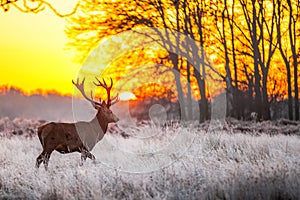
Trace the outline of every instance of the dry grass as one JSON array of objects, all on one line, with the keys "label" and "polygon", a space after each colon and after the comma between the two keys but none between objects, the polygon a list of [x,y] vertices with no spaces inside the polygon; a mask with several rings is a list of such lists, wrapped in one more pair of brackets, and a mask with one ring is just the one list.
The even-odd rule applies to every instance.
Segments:
[{"label": "dry grass", "polygon": [[[38,170],[34,168],[36,158],[41,150],[41,146],[37,138],[14,137],[10,138],[0,138],[0,199],[118,199],[300,199],[300,137],[296,135],[290,136],[280,134],[272,136],[264,134],[257,136],[241,133],[232,134],[227,131],[220,131],[206,132],[193,129],[175,126],[164,130],[150,126],[136,129],[134,134],[163,131],[145,141],[139,143],[138,139],[130,137],[126,139],[116,135],[106,135],[107,141],[115,147],[108,151],[103,143],[98,144],[92,152],[96,156],[97,160],[95,164],[88,160],[81,168],[79,165],[80,155],[76,153],[64,155],[54,152],[49,163],[49,171],[45,172],[44,167]],[[170,141],[172,137],[163,137],[164,134],[174,135],[178,134],[195,134],[189,149],[180,149],[182,156],[171,156],[172,164],[146,173],[132,173],[139,172],[139,167],[146,167],[127,162],[125,155],[131,155],[140,164],[142,157],[146,155],[151,161],[145,165],[152,165],[159,151],[154,151],[150,154],[143,154],[143,150],[164,147],[166,141]],[[135,167],[130,173],[106,166],[108,159],[118,166],[131,165]],[[175,149],[170,149],[176,153]],[[157,163],[162,161],[157,159]]]}]

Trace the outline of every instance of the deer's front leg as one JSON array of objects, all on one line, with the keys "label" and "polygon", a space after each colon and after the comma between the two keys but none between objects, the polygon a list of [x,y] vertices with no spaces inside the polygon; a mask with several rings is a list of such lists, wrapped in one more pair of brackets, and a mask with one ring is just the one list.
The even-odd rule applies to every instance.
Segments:
[{"label": "deer's front leg", "polygon": [[81,152],[81,159],[80,166],[82,166],[84,161],[86,161],[87,155],[87,151],[83,149]]},{"label": "deer's front leg", "polygon": [[87,149],[83,148],[85,149],[82,149],[81,154],[81,161],[80,165],[83,165],[83,162],[86,161],[87,158],[90,158],[91,160],[95,160],[95,159],[94,155],[90,153]]},{"label": "deer's front leg", "polygon": [[95,160],[95,156],[89,152],[88,151],[89,155],[88,153],[88,158],[90,158],[94,164],[96,164]]}]

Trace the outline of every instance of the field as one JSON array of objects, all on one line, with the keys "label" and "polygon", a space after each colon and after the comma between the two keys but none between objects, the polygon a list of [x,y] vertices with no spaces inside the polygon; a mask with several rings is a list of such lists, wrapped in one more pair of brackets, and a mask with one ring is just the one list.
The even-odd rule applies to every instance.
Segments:
[{"label": "field", "polygon": [[51,155],[48,172],[43,167],[35,169],[35,160],[41,151],[41,145],[35,134],[35,128],[42,122],[18,119],[12,121],[4,117],[0,122],[0,199],[300,199],[300,124],[288,124],[277,122],[254,123],[250,122],[224,122],[206,123],[195,127],[184,124],[172,124],[162,127],[149,124],[134,128],[129,126],[124,131],[130,136],[125,138],[115,133],[113,126],[103,140],[96,145],[92,152],[97,159],[95,163],[88,159],[83,166],[79,166],[80,154],[76,153],[63,155],[56,152]]}]

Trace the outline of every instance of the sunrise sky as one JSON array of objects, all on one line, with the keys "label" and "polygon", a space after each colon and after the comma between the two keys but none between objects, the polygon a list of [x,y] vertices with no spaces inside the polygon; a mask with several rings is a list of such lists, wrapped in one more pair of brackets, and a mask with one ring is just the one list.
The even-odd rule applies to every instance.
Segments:
[{"label": "sunrise sky", "polygon": [[[21,88],[26,92],[34,91],[39,88],[46,90],[50,90],[54,89],[63,94],[72,94],[73,88],[71,80],[75,78],[80,67],[80,64],[73,62],[74,58],[74,52],[66,49],[67,37],[64,32],[65,24],[65,19],[57,16],[51,11],[47,9],[37,14],[27,13],[23,13],[12,7],[8,12],[0,11],[0,60],[0,86],[6,84]],[[53,5],[57,7],[61,12],[65,13],[70,12],[75,5],[77,1],[71,1],[61,1]]]},{"label": "sunrise sky", "polygon": [[[73,46],[73,50],[67,49],[68,38],[65,32],[66,19],[55,15],[53,11],[48,8],[38,14],[30,13],[23,13],[12,6],[7,13],[0,9],[0,67],[0,87],[4,85],[12,86],[20,88],[28,94],[35,93],[37,89],[48,90],[55,90],[62,94],[72,94],[74,89],[71,79],[77,79],[77,75],[82,65],[75,62],[75,47]],[[122,33],[115,38],[103,43],[98,53],[94,60],[85,66],[91,70],[101,68],[106,67],[111,60],[108,59],[109,55],[114,58],[126,51],[131,52],[131,43],[136,44],[137,38],[126,40],[120,46],[119,41],[124,39]],[[116,79],[112,74],[120,73],[121,67],[132,71],[132,67],[138,67],[140,71],[146,66],[153,61],[153,55],[157,55],[157,48],[151,48],[155,50],[156,54],[150,54],[146,50],[136,55],[130,54],[130,58],[125,62],[123,58],[119,60],[115,58],[110,71],[106,70],[110,77]],[[283,90],[287,89],[281,85],[286,85],[285,80],[285,74],[279,73],[279,69],[284,67],[278,50],[272,61],[273,62],[269,71],[270,79],[276,80],[277,87],[274,81],[269,81],[269,90],[279,89],[278,85],[282,86]],[[51,0],[51,5],[62,14],[71,13],[77,3],[77,0]],[[117,80],[123,88],[118,93],[129,91],[133,92],[138,83],[143,84],[140,79],[134,79],[128,75],[122,73],[123,82],[119,78]],[[206,56],[211,53],[210,57],[214,57],[214,65],[221,73],[225,74],[224,63],[222,59],[217,59],[220,54],[213,52],[206,52]],[[154,82],[159,79],[151,73],[145,76],[143,71],[143,77],[149,78],[148,82]],[[192,86],[195,95],[199,94],[197,83],[195,77],[192,81]],[[218,89],[213,88],[214,84],[210,84],[211,93]],[[92,29],[86,32],[94,34]],[[116,71],[114,66],[119,66]],[[239,75],[244,81],[243,75]],[[215,41],[208,41],[213,44]],[[113,48],[115,44],[118,48]],[[105,63],[103,58],[107,58]],[[251,58],[248,63],[252,63]],[[152,63],[152,67],[157,66]],[[170,85],[170,80],[166,83]],[[125,32],[124,37],[127,38]],[[148,73],[151,70],[147,69]]]}]

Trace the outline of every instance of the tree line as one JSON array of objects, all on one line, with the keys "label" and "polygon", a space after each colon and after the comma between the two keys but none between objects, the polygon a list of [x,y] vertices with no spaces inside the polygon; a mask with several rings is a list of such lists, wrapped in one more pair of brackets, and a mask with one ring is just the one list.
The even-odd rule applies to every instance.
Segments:
[{"label": "tree line", "polygon": [[[69,19],[66,32],[70,40],[69,45],[77,49],[79,59],[83,59],[93,47],[99,43],[102,39],[129,30],[137,30],[142,27],[150,27],[162,41],[160,44],[165,50],[164,56],[160,56],[156,58],[161,64],[170,65],[174,72],[174,79],[179,101],[191,101],[193,92],[199,94],[200,121],[208,120],[209,116],[209,106],[210,94],[207,90],[209,79],[213,79],[222,83],[225,88],[227,103],[226,116],[246,119],[247,113],[256,112],[261,120],[271,120],[270,108],[273,103],[279,100],[287,99],[289,119],[299,120],[299,82],[298,67],[300,60],[300,1],[260,0],[153,0],[113,0],[82,0]],[[5,10],[16,1],[3,1],[1,5]],[[180,76],[184,76],[189,84],[182,84]],[[188,42],[182,40],[182,34],[192,39]],[[42,5],[36,4],[37,12],[42,10]],[[189,115],[189,108],[181,115]],[[196,90],[190,87],[196,83]],[[159,30],[169,30],[163,33]]]}]

